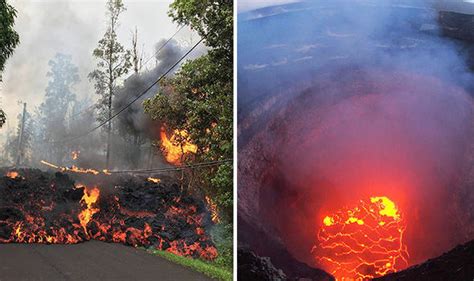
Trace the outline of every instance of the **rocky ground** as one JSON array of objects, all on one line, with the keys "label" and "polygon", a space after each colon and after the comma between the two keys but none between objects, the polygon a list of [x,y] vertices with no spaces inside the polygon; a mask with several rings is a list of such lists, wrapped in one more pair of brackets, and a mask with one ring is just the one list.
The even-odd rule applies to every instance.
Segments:
[{"label": "rocky ground", "polygon": [[430,259],[423,263],[409,268],[405,270],[378,278],[373,280],[382,281],[410,281],[414,280],[419,281],[470,281],[474,280],[474,240],[473,240],[465,244],[458,246],[446,253],[436,258]]}]

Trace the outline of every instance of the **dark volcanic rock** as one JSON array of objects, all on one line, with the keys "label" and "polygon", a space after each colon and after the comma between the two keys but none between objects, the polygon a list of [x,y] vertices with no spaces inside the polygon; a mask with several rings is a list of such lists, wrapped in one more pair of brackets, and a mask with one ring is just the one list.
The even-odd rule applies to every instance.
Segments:
[{"label": "dark volcanic rock", "polygon": [[[255,226],[248,223],[241,217],[239,215],[238,226],[239,224],[238,233],[239,241],[240,245],[247,245],[256,255],[268,257],[276,268],[281,269],[288,279],[287,280],[323,281],[329,281],[334,280],[334,277],[322,270],[308,265],[295,259],[284,246],[284,245],[275,238],[270,236],[265,232]],[[245,274],[245,270],[252,269],[247,267],[240,268],[240,259],[239,262],[239,274]],[[268,279],[248,279],[251,280],[270,280]]]},{"label": "dark volcanic rock", "polygon": [[[75,174],[71,175],[59,172],[49,173],[34,169],[24,169],[12,170],[0,167],[0,243],[29,243],[66,244],[77,243],[93,239],[102,241],[120,243],[135,246],[151,247],[180,255],[213,259],[217,256],[217,251],[207,231],[211,225],[211,217],[203,201],[182,191],[177,184],[170,182],[151,183],[143,177],[133,176],[124,176],[116,177]],[[82,184],[84,179],[90,184]],[[74,181],[79,177],[80,183]]]},{"label": "dark volcanic rock", "polygon": [[238,252],[238,280],[247,281],[281,281],[288,280],[287,276],[280,269],[276,269],[271,262],[270,258],[266,257],[259,257],[247,247],[239,247]]},{"label": "dark volcanic rock", "polygon": [[413,280],[420,281],[470,281],[474,280],[474,239],[466,244],[458,246],[450,251],[436,258],[427,261],[419,265],[414,266],[402,271],[374,279],[378,281],[409,281]]}]

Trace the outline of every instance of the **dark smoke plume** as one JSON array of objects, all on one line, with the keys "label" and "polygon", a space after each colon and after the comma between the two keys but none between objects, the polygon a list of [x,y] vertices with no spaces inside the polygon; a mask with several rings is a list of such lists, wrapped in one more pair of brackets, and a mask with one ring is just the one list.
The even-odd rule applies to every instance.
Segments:
[{"label": "dark smoke plume", "polygon": [[[185,50],[173,39],[165,45],[166,40],[163,39],[155,45],[155,54],[156,66],[149,70],[141,72],[133,75],[125,81],[123,86],[118,90],[114,104],[114,109],[117,111],[124,107],[145,89],[154,82],[162,75],[183,55]],[[130,134],[137,135],[143,135],[149,137],[155,135],[152,130],[156,129],[151,126],[149,118],[144,113],[142,104],[143,100],[157,94],[160,85],[156,85],[150,89],[146,95],[126,109],[118,118],[119,125],[122,130]],[[162,50],[158,51],[162,46]]]}]

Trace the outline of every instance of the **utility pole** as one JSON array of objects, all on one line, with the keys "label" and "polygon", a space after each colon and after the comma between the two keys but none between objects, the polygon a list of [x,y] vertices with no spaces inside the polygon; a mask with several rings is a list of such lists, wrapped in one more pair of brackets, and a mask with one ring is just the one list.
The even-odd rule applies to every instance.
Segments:
[{"label": "utility pole", "polygon": [[20,165],[21,161],[22,150],[23,142],[24,129],[25,125],[26,117],[26,103],[23,103],[23,110],[21,127],[19,137],[18,143],[17,156],[16,165],[17,167]]}]

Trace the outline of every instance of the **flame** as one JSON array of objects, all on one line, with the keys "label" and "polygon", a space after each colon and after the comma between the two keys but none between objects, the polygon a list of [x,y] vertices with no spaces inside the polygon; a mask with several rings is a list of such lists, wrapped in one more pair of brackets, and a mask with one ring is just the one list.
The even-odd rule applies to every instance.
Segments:
[{"label": "flame", "polygon": [[361,200],[358,206],[351,209],[345,207],[332,215],[325,216],[322,220],[322,224],[317,236],[318,243],[312,251],[319,266],[332,274],[338,280],[367,280],[406,268],[409,256],[407,247],[403,242],[403,238],[406,227],[404,220],[395,203],[386,196],[371,197],[369,202]]},{"label": "flame", "polygon": [[78,216],[81,225],[86,233],[87,233],[87,226],[93,215],[99,211],[99,209],[92,206],[97,202],[100,194],[100,190],[96,187],[95,187],[90,190],[86,188],[84,188],[84,194],[81,200],[86,206],[86,209],[82,210],[80,214]]},{"label": "flame", "polygon": [[211,220],[216,224],[220,222],[220,218],[218,212],[217,204],[208,196],[206,196],[205,199],[207,203],[209,211],[210,211],[211,215]]},{"label": "flame", "polygon": [[80,152],[81,151],[72,151],[71,153],[71,157],[73,160],[77,160],[79,156]]},{"label": "flame", "polygon": [[10,171],[8,172],[7,172],[6,176],[10,178],[14,179],[18,177],[19,177],[19,173],[15,171]]},{"label": "flame", "polygon": [[[161,145],[167,162],[174,164],[180,164],[182,159],[182,155],[189,153],[197,153],[197,145],[190,143],[187,131],[183,130],[174,130],[173,134],[168,138],[165,127],[161,127],[160,137],[161,139]],[[182,144],[180,140],[184,140]]]},{"label": "flame", "polygon": [[150,182],[156,183],[160,183],[161,181],[161,179],[157,178],[149,177],[146,179]]}]

